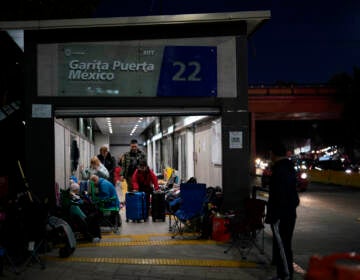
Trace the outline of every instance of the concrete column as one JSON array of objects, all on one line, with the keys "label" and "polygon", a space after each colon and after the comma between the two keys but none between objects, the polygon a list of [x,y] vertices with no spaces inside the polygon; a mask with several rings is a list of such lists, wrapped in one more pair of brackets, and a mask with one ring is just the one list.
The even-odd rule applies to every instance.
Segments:
[{"label": "concrete column", "polygon": [[55,196],[54,192],[55,188],[54,181],[55,183],[54,164],[55,157],[54,152],[54,122],[53,118],[31,118],[26,121],[26,163],[24,166],[24,172],[29,184],[30,190],[43,201],[46,200],[52,205],[55,200]]},{"label": "concrete column", "polygon": [[[242,210],[244,206],[244,200],[250,196],[250,133],[249,124],[248,101],[248,92],[247,47],[247,38],[244,36],[238,36],[236,40],[236,98],[232,99],[226,99],[222,100],[222,159],[223,163],[222,170],[224,198],[223,208],[226,210],[232,209],[237,210]],[[241,141],[236,144],[236,140]],[[240,139],[234,139],[239,136]]]},{"label": "concrete column", "polygon": [[244,200],[250,196],[250,171],[249,160],[250,156],[249,149],[249,119],[248,112],[244,112],[224,109],[226,110],[222,114],[222,142],[223,164],[222,170],[224,199],[223,210],[242,210]]}]

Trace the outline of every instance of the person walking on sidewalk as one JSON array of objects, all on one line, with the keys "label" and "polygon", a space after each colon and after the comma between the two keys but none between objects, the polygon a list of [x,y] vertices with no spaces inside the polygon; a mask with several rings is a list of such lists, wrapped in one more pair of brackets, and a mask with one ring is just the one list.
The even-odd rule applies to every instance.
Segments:
[{"label": "person walking on sidewalk", "polygon": [[283,244],[288,270],[288,278],[286,278],[287,274],[286,267],[280,253],[280,248],[276,239],[275,233],[273,229],[273,262],[275,262],[277,269],[277,276],[271,279],[293,279],[293,262],[292,239],[297,216],[296,211],[300,201],[296,188],[296,175],[293,162],[286,157],[286,147],[279,141],[278,141],[271,145],[270,154],[273,165],[269,185],[269,197],[267,207],[266,223],[273,225],[278,222],[279,233]]},{"label": "person walking on sidewalk", "polygon": [[141,160],[139,163],[138,168],[137,168],[132,176],[132,180],[133,190],[136,191],[144,192],[145,193],[147,214],[150,215],[150,197],[153,193],[154,189],[155,191],[159,190],[158,180],[157,177],[154,172],[150,169],[145,160]]},{"label": "person walking on sidewalk", "polygon": [[133,192],[132,181],[132,176],[135,171],[137,168],[141,160],[145,160],[146,162],[146,155],[143,151],[138,148],[138,143],[136,139],[132,139],[130,143],[130,151],[126,152],[121,158],[122,158],[121,167],[122,165],[121,176],[121,181],[126,180],[127,186],[127,191],[131,192],[132,190]]}]

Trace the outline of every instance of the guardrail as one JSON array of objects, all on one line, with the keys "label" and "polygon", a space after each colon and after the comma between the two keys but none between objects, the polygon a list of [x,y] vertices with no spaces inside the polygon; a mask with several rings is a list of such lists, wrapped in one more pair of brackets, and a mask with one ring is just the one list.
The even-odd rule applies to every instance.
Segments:
[{"label": "guardrail", "polygon": [[310,181],[315,182],[330,184],[334,184],[348,186],[360,187],[360,173],[352,173],[348,174],[343,171],[325,170],[321,171],[317,170],[310,170],[308,171],[309,179]]},{"label": "guardrail", "polygon": [[293,95],[297,96],[302,95],[302,96],[317,95],[332,95],[332,96],[336,94],[336,89],[332,87],[326,86],[288,86],[290,87],[282,86],[267,86],[263,87],[259,86],[249,86],[248,91],[248,95],[271,95],[269,96],[278,95]]}]

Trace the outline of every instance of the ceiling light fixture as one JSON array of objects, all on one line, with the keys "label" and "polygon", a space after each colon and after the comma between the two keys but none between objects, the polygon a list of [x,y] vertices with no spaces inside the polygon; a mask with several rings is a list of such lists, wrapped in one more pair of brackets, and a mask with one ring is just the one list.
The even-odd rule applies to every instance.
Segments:
[{"label": "ceiling light fixture", "polygon": [[137,122],[134,126],[130,133],[130,136],[133,136],[140,124],[143,120],[143,117],[140,117]]},{"label": "ceiling light fixture", "polygon": [[112,121],[110,117],[108,117],[106,118],[109,131],[110,134],[114,133],[113,132],[112,127]]}]

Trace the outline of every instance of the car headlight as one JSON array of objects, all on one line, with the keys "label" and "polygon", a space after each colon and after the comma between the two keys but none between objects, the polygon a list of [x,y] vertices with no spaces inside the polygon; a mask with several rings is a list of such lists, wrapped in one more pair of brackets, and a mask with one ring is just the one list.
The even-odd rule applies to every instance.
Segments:
[{"label": "car headlight", "polygon": [[307,179],[307,173],[301,173],[300,178],[303,179]]}]

